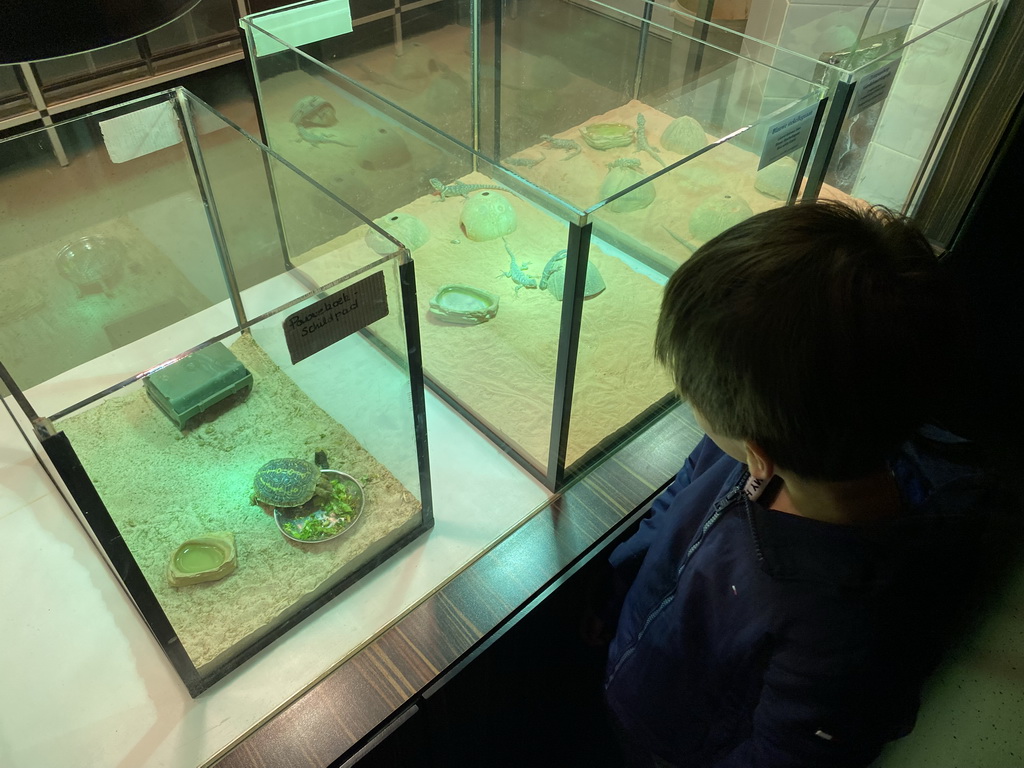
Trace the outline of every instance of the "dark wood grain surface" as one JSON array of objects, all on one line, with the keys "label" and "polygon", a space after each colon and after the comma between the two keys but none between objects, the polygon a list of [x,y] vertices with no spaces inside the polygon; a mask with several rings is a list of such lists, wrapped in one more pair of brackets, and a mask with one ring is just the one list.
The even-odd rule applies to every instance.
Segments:
[{"label": "dark wood grain surface", "polygon": [[975,77],[914,215],[928,236],[936,243],[945,247],[951,246],[984,180],[986,172],[995,158],[1002,139],[1024,91],[1024,2],[1015,1],[1003,3],[1004,10],[978,69]]},{"label": "dark wood grain surface", "polygon": [[702,434],[686,406],[677,406],[573,483],[547,506],[325,677],[212,763],[219,768],[322,768],[344,756],[356,754],[392,722],[416,706],[417,699],[429,687],[438,683],[530,602],[540,596],[580,559],[623,529],[635,512],[672,478]]}]

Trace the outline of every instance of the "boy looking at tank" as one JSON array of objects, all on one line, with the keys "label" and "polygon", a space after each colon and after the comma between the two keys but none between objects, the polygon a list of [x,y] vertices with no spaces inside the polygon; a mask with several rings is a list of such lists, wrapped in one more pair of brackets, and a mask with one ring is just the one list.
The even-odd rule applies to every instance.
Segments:
[{"label": "boy looking at tank", "polygon": [[982,473],[952,461],[947,454],[962,441],[926,423],[938,407],[963,328],[954,290],[925,239],[911,223],[887,211],[820,202],[786,207],[756,215],[705,244],[669,279],[656,335],[656,352],[707,434],[640,526],[611,556],[623,600],[606,670],[606,698],[635,765],[731,768],[866,767],[886,743],[912,729],[924,680],[938,660],[952,607],[960,603],[985,505]]}]

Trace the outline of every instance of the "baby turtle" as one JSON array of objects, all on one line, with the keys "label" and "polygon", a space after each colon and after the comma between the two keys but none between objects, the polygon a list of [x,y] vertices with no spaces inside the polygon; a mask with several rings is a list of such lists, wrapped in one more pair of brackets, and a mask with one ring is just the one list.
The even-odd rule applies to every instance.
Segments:
[{"label": "baby turtle", "polygon": [[325,490],[329,490],[329,482],[322,480],[321,469],[327,466],[326,455],[318,450],[315,459],[315,463],[296,458],[280,458],[269,461],[258,470],[254,478],[251,504],[265,508],[288,508],[301,506],[313,497],[320,484],[325,484]]}]

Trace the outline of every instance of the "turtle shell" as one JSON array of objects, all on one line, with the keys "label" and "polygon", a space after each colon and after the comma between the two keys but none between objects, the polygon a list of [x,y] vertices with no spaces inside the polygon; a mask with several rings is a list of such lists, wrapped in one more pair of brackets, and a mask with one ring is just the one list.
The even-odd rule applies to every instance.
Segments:
[{"label": "turtle shell", "polygon": [[320,468],[314,463],[296,458],[281,458],[267,462],[256,473],[253,484],[255,500],[266,505],[282,508],[300,506],[309,500],[314,494],[320,475]]}]

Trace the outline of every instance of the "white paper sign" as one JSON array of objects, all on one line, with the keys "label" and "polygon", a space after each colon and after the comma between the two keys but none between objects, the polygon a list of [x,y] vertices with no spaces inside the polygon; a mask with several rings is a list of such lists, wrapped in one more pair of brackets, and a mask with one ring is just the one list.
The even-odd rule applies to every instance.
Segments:
[{"label": "white paper sign", "polygon": [[764,146],[761,154],[758,171],[778,160],[802,148],[806,145],[818,107],[816,103],[780,120],[768,128]]},{"label": "white paper sign", "polygon": [[123,163],[176,144],[183,140],[181,128],[173,106],[170,102],[162,102],[145,108],[100,122],[100,129],[110,160],[114,163]]},{"label": "white paper sign", "polygon": [[[287,49],[285,45],[295,47],[349,33],[353,30],[351,11],[348,0],[327,0],[318,3],[301,5],[251,17],[248,27],[251,31],[256,56],[260,57]],[[283,45],[263,32],[269,33],[287,44]]]},{"label": "white paper sign", "polygon": [[896,70],[901,60],[897,59],[864,77],[857,83],[852,104],[849,111],[851,117],[885,99],[890,91],[892,86]]}]

